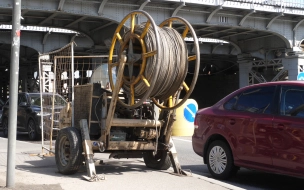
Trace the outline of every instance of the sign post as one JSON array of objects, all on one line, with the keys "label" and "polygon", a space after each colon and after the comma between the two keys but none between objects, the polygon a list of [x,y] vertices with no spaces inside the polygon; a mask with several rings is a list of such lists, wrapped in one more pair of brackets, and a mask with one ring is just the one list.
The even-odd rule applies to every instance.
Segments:
[{"label": "sign post", "polygon": [[21,23],[20,25],[21,13],[21,0],[14,0],[13,9],[12,31],[11,36],[12,40],[11,45],[11,55],[10,72],[9,103],[9,109],[8,132],[8,142],[7,153],[8,151],[7,158],[7,175],[6,188],[13,188],[15,185],[15,170],[16,138],[16,130],[17,120],[16,122],[17,114],[17,107],[18,99],[17,101],[18,93],[19,71],[19,66],[20,44],[20,29]]}]

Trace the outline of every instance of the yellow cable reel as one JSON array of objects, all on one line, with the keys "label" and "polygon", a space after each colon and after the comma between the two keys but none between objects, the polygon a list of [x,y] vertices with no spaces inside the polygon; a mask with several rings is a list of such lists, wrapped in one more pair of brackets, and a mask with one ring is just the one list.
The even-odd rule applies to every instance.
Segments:
[{"label": "yellow cable reel", "polygon": [[[124,18],[118,26],[113,36],[109,54],[109,67],[108,67],[110,82],[112,90],[114,89],[113,72],[113,68],[118,68],[120,61],[113,62],[113,56],[117,41],[120,47],[118,51],[118,60],[122,54],[127,54],[126,68],[123,77],[122,86],[128,90],[128,104],[119,99],[118,100],[120,104],[130,109],[136,108],[149,98],[151,98],[156,105],[162,109],[167,110],[175,109],[182,105],[189,97],[193,90],[197,80],[199,70],[200,58],[200,54],[198,42],[195,32],[189,22],[182,18],[178,17],[171,17],[160,24],[159,27],[155,24],[151,16],[147,13],[143,11],[133,11]],[[160,53],[160,38],[158,29],[164,27],[173,28],[173,24],[177,23],[182,24],[181,28],[179,24],[178,29],[183,28],[183,30],[180,34],[183,40],[186,41],[186,37],[192,39],[194,44],[194,53],[190,55],[187,53],[187,59],[190,65],[194,67],[194,71],[190,85],[189,85],[184,81],[182,81],[177,91],[168,98],[168,100],[164,100],[164,104],[160,104],[158,100],[154,97],[150,97],[156,83],[156,79],[160,71],[161,60]],[[139,33],[135,22],[140,16],[144,16],[147,20],[144,24]],[[152,59],[156,61],[152,71],[154,75],[148,75],[146,70],[147,66],[147,60],[149,59],[150,64]],[[152,30],[155,44],[150,47],[151,40],[147,39],[151,36],[147,36],[149,30]],[[180,102],[177,103],[178,100],[174,100],[183,88],[185,94]],[[136,91],[136,86],[145,86],[146,91],[138,95],[138,91]],[[127,22],[129,22],[130,26],[128,30],[121,36],[121,32]],[[188,74],[184,73],[185,77]],[[170,96],[171,91],[168,91]],[[150,46],[146,45],[147,42]]]}]

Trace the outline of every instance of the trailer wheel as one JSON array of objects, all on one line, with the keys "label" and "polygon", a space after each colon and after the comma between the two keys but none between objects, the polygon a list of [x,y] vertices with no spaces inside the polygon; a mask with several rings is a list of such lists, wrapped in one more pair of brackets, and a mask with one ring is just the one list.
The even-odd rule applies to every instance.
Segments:
[{"label": "trailer wheel", "polygon": [[74,127],[68,127],[60,130],[56,139],[55,150],[55,158],[57,167],[60,173],[67,175],[76,173],[84,160],[84,156],[82,155],[83,149],[82,145],[81,136],[79,130]]},{"label": "trailer wheel", "polygon": [[171,161],[169,156],[167,153],[167,151],[162,150],[158,150],[156,155],[155,153],[154,155],[154,151],[151,151],[144,153],[144,161],[147,167],[150,168],[160,170],[165,170],[169,169],[171,165]]}]

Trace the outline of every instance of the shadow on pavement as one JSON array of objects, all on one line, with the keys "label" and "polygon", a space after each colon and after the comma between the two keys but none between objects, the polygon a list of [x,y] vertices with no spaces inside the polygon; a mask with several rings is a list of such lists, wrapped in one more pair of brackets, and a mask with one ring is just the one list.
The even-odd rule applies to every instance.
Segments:
[{"label": "shadow on pavement", "polygon": [[[123,159],[119,160],[115,159],[106,159],[102,161],[99,159],[94,159],[96,172],[97,174],[114,175],[124,175],[124,173],[129,172],[135,173],[138,172],[145,173],[150,171],[140,160],[136,159]],[[58,172],[54,156],[50,157],[39,156],[35,156],[32,158],[37,160],[26,160],[24,165],[16,165],[16,169],[22,171],[26,171],[32,173],[36,173],[45,175],[62,177],[73,178],[82,178],[82,175],[87,175],[86,166],[82,165],[77,173],[72,175],[64,175]]]}]

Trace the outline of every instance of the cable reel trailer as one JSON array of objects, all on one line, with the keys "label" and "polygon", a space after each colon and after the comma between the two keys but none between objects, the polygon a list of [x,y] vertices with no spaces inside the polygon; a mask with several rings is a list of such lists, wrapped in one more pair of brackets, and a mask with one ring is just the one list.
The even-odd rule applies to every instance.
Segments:
[{"label": "cable reel trailer", "polygon": [[[112,91],[108,91],[96,83],[92,84],[74,86],[74,126],[64,128],[60,130],[56,140],[55,151],[56,164],[60,173],[65,174],[72,174],[77,172],[85,159],[90,178],[95,174],[91,165],[94,152],[108,152],[112,158],[143,158],[147,167],[155,169],[165,170],[176,164],[170,156],[172,125],[175,120],[175,110],[187,100],[193,91],[198,76],[200,60],[200,54],[198,42],[194,29],[185,19],[178,17],[170,17],[157,26],[152,18],[146,11],[133,11],[126,16],[118,26],[113,36],[108,59],[108,73],[109,81]],[[193,53],[187,50],[186,38],[193,38]],[[189,67],[194,68],[194,73],[187,75]],[[141,24],[135,24],[139,19],[146,20]],[[186,78],[190,83],[185,82]],[[183,96],[180,98],[181,92]]]}]

